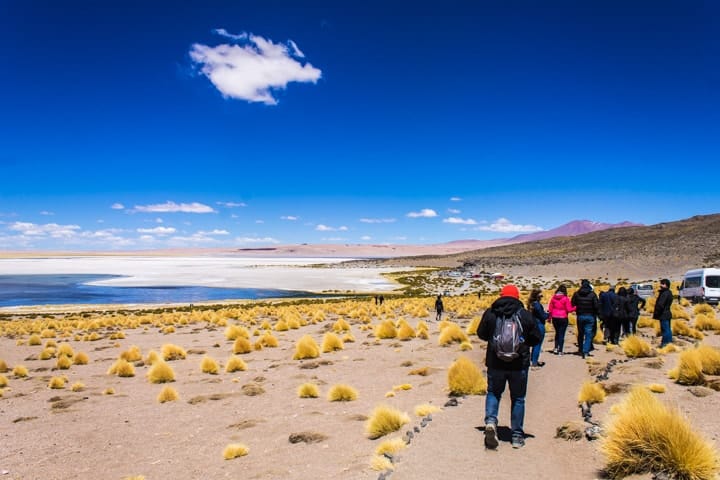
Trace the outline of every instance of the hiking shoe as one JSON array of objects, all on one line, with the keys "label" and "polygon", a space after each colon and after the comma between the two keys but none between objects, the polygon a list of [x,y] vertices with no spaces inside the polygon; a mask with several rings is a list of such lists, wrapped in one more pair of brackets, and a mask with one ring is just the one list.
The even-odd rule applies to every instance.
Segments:
[{"label": "hiking shoe", "polygon": [[524,438],[521,436],[513,436],[512,439],[511,444],[513,448],[517,449],[522,448],[525,444]]},{"label": "hiking shoe", "polygon": [[484,439],[485,447],[489,449],[496,449],[499,444],[497,434],[497,428],[495,424],[490,423],[485,425],[485,437]]}]

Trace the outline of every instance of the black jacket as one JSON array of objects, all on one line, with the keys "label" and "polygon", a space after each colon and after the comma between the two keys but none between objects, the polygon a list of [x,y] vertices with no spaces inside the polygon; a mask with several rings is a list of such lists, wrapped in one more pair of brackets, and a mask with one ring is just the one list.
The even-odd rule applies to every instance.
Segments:
[{"label": "black jacket", "polygon": [[536,322],[531,313],[525,309],[520,301],[511,297],[499,297],[490,308],[484,312],[477,333],[480,339],[490,341],[494,333],[498,316],[510,316],[520,309],[520,322],[523,330],[524,342],[519,348],[520,357],[510,362],[499,359],[489,344],[486,353],[486,365],[489,369],[512,370],[521,370],[530,367],[530,347],[538,344],[541,340],[541,334]]},{"label": "black jacket", "polygon": [[636,294],[628,295],[628,300],[629,310],[628,308],[630,318],[635,318],[639,317],[640,309],[645,307],[646,301],[642,298]]},{"label": "black jacket", "polygon": [[600,307],[600,314],[601,318],[605,319],[609,319],[613,317],[613,305],[616,300],[617,296],[613,289],[603,292],[602,291],[599,297]]},{"label": "black jacket", "polygon": [[588,315],[597,316],[599,313],[599,301],[597,295],[588,287],[581,287],[578,291],[574,293],[571,299],[571,304],[576,307],[576,315]]},{"label": "black jacket", "polygon": [[660,320],[671,320],[672,316],[671,310],[671,306],[673,301],[673,296],[669,289],[662,289],[657,298],[655,304],[653,315],[653,319]]}]

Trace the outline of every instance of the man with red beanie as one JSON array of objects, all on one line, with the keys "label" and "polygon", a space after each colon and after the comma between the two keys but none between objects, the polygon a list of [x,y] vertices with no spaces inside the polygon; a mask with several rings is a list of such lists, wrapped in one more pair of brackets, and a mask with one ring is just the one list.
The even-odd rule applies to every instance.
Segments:
[{"label": "man with red beanie", "polygon": [[511,416],[512,444],[513,448],[521,448],[524,444],[525,435],[523,427],[526,395],[531,353],[530,347],[538,344],[541,339],[541,334],[531,313],[525,309],[519,298],[519,290],[515,285],[509,284],[502,288],[501,295],[483,315],[477,331],[478,336],[482,339],[488,341],[486,357],[488,388],[485,407],[485,447],[491,449],[497,448],[499,443],[497,433],[499,403],[507,382],[509,387],[511,400]]}]

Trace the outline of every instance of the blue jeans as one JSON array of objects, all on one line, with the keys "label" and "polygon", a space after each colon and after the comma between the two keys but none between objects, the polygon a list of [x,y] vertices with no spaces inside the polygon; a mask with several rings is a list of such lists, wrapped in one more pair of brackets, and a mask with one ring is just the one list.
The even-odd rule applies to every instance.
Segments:
[{"label": "blue jeans", "polygon": [[564,346],[564,339],[568,325],[568,318],[553,318],[552,321],[555,331],[555,349],[559,352],[563,352]]},{"label": "blue jeans", "polygon": [[525,437],[523,428],[525,408],[525,398],[527,390],[528,374],[528,367],[521,370],[505,370],[488,368],[487,376],[488,384],[488,391],[486,396],[485,413],[485,423],[497,425],[498,421],[497,417],[499,409],[499,405],[501,397],[504,391],[506,382],[508,383],[511,397],[511,428],[513,436]]},{"label": "blue jeans", "polygon": [[536,321],[538,328],[540,332],[540,340],[538,344],[532,347],[531,360],[531,365],[537,365],[539,360],[540,355],[545,334],[545,321]]},{"label": "blue jeans", "polygon": [[590,352],[592,346],[594,325],[596,321],[594,315],[583,315],[578,315],[578,334],[579,346],[582,354],[586,354]]},{"label": "blue jeans", "polygon": [[668,344],[672,343],[672,339],[671,320],[669,319],[667,320],[660,320],[661,340],[661,348]]}]

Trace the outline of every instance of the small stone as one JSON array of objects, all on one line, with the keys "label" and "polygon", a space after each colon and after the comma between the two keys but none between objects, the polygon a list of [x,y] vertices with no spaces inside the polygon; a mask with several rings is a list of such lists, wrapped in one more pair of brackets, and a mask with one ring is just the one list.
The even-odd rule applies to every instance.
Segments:
[{"label": "small stone", "polygon": [[458,406],[459,403],[458,402],[457,398],[453,398],[455,397],[451,398],[446,402],[444,406],[447,407],[451,407]]},{"label": "small stone", "polygon": [[420,428],[418,426],[414,426],[413,429],[415,433],[420,433]]},{"label": "small stone", "polygon": [[599,439],[602,433],[602,431],[600,427],[596,425],[591,426],[586,429],[585,430],[585,435],[587,439],[591,441]]}]

